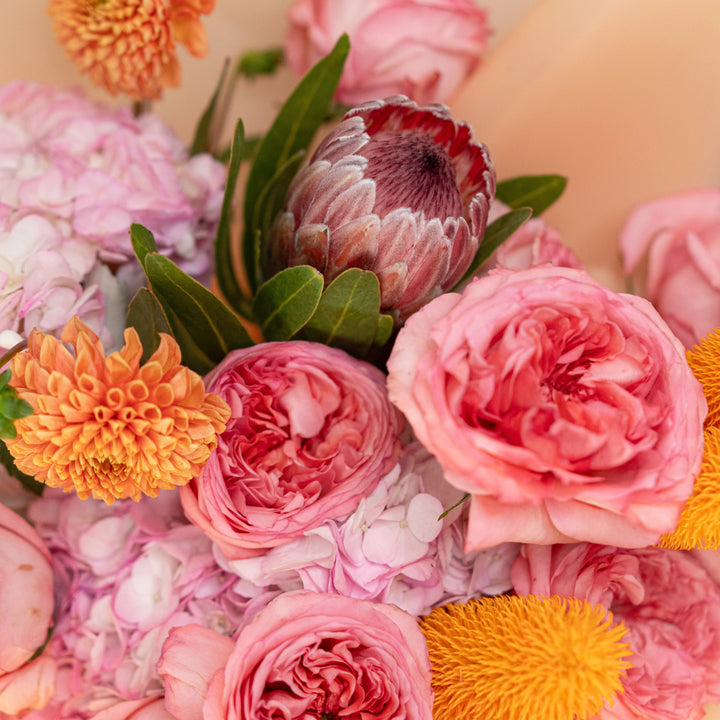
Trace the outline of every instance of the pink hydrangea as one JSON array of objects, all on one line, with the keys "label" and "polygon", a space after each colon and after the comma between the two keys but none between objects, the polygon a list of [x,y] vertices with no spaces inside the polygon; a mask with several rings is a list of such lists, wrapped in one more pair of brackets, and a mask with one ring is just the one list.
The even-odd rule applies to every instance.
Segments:
[{"label": "pink hydrangea", "polygon": [[177,494],[169,493],[137,503],[122,501],[110,505],[48,490],[43,497],[30,506],[29,515],[52,552],[56,587],[56,625],[50,647],[61,669],[55,701],[59,717],[89,717],[99,710],[124,700],[139,700],[163,692],[154,668],[170,628],[195,622],[230,636],[237,628],[249,599],[236,591],[237,578],[223,571],[213,559],[210,541],[184,518]]},{"label": "pink hydrangea", "polygon": [[[225,175],[224,167],[207,155],[188,156],[186,147],[173,131],[151,113],[134,118],[128,108],[112,109],[86,99],[79,90],[64,90],[44,85],[14,82],[0,88],[0,300],[3,304],[4,325],[0,328],[25,334],[35,321],[44,332],[64,323],[73,314],[102,317],[102,307],[93,270],[98,262],[107,265],[130,285],[138,284],[138,271],[127,231],[133,221],[147,226],[155,235],[159,249],[191,274],[200,275],[210,269],[212,240],[221,205]],[[32,242],[32,253],[17,244]],[[40,251],[54,254],[35,258]],[[32,217],[31,225],[20,223]]]},{"label": "pink hydrangea", "polygon": [[459,502],[463,495],[445,481],[439,464],[418,442],[407,447],[398,464],[382,479],[374,491],[360,501],[357,509],[345,518],[328,520],[302,537],[270,550],[262,556],[221,562],[244,579],[261,588],[271,585],[287,591],[299,588],[391,603],[415,615],[426,614],[436,605],[452,601],[464,601],[481,593],[493,594],[510,589],[509,569],[519,546],[511,543],[466,555],[462,551],[466,518],[461,507],[454,509],[442,520],[439,515]]},{"label": "pink hydrangea", "polygon": [[604,709],[596,720],[700,720],[705,714],[703,708],[707,702],[720,702],[720,589],[699,561],[687,552],[651,548],[625,550],[614,547],[583,543],[574,545],[525,545],[512,568],[513,587],[518,594],[558,595],[577,597],[611,609],[615,620],[625,622],[632,652],[632,665],[623,681],[624,692],[617,697],[612,707]]}]

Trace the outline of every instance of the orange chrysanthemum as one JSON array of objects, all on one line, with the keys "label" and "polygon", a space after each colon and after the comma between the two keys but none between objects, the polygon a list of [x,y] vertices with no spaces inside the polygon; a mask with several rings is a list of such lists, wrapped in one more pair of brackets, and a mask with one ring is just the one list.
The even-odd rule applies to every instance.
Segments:
[{"label": "orange chrysanthemum", "polygon": [[51,17],[59,42],[65,46],[68,55],[83,73],[87,73],[93,81],[113,94],[123,92],[138,100],[159,98],[162,88],[176,86],[180,83],[180,68],[176,54],[176,42],[183,43],[195,57],[205,57],[208,48],[205,30],[198,16],[212,12],[216,0],[49,0],[48,12]]},{"label": "orange chrysanthemum", "polygon": [[528,596],[498,596],[443,606],[432,611],[421,623],[432,666],[432,685],[435,695],[433,714],[434,720],[453,720],[457,718],[492,718],[496,720],[571,720],[594,716],[622,690],[622,677],[630,664],[626,658],[632,654],[628,643],[622,641],[627,629],[621,624],[613,626],[611,614],[603,608],[575,598]]},{"label": "orange chrysanthemum", "polygon": [[63,329],[62,340],[74,346],[75,355],[55,337],[32,330],[27,349],[12,359],[10,384],[33,408],[33,414],[16,422],[17,438],[6,441],[19,469],[51,487],[59,487],[68,492],[74,489],[82,499],[91,495],[110,504],[116,499],[131,498],[138,501],[142,493],[155,497],[159,490],[185,484],[199,473],[217,443],[217,434],[223,431],[231,413],[226,403],[216,394],[206,394],[201,376],[180,364],[181,356],[177,343],[169,335],[161,335],[160,345],[144,365],[140,365],[143,349],[135,329],[125,329],[125,347],[107,357],[96,334],[75,317]]}]

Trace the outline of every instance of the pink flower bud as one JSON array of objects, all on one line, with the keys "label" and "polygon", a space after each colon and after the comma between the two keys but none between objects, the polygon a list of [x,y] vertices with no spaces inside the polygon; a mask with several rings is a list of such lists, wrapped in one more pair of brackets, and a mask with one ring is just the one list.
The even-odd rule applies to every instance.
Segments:
[{"label": "pink flower bud", "polygon": [[382,311],[393,313],[398,324],[435,296],[452,288],[462,277],[475,256],[486,225],[489,204],[495,192],[495,173],[485,146],[473,141],[469,125],[454,121],[445,107],[438,105],[420,107],[403,96],[366,103],[349,111],[342,122],[323,140],[308,165],[300,170],[289,189],[283,213],[278,217],[270,239],[266,269],[269,274],[289,266],[308,264],[323,272],[327,284],[349,267],[374,271],[380,281]]}]

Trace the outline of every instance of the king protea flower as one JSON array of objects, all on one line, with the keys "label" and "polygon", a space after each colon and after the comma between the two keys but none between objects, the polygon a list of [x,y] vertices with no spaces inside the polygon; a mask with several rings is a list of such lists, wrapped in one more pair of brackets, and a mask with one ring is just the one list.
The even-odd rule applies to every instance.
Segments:
[{"label": "king protea flower", "polygon": [[393,313],[398,324],[435,296],[452,288],[462,277],[477,252],[486,224],[489,205],[495,190],[495,173],[485,146],[473,141],[470,126],[454,120],[442,105],[420,107],[401,95],[384,100],[366,103],[349,111],[342,122],[322,141],[308,165],[301,169],[291,184],[283,212],[275,224],[269,245],[265,270],[270,274],[284,267],[308,264],[322,272],[327,284],[350,266],[373,271],[380,281],[382,311]]},{"label": "king protea flower", "polygon": [[[180,348],[171,336],[162,334],[158,349],[141,365],[143,348],[134,328],[125,329],[125,346],[119,351],[106,356],[98,336],[74,316],[65,326],[61,340],[33,329],[29,335],[27,349],[12,358],[10,385],[33,407],[33,414],[15,422],[17,438],[5,441],[18,469],[45,484],[75,492],[83,499],[91,495],[110,504],[116,499],[131,498],[138,501],[142,494],[156,496],[159,490],[186,484],[199,473],[217,443],[217,434],[223,431],[230,416],[229,406],[217,395],[206,393],[201,377],[181,364]],[[62,342],[73,346],[74,355]]]},{"label": "king protea flower", "polygon": [[80,71],[89,75],[91,80],[113,94],[123,92],[138,100],[159,98],[162,88],[176,86],[180,83],[180,68],[176,53],[176,42],[183,43],[194,57],[205,57],[208,49],[205,31],[198,15],[212,13],[216,0],[49,0],[48,10],[59,42],[65,46],[67,55],[74,60]]}]

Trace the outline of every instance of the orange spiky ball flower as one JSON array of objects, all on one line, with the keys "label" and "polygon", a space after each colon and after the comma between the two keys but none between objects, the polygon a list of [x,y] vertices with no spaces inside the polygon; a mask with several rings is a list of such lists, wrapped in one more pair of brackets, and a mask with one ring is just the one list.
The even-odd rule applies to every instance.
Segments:
[{"label": "orange spiky ball flower", "polygon": [[479,599],[463,604],[450,604],[435,609],[421,623],[433,669],[432,684],[435,695],[433,714],[434,720],[455,720],[459,718],[491,718],[495,720],[579,720],[594,716],[622,690],[621,679],[630,664],[625,658],[631,655],[628,643],[621,642],[626,631],[624,625],[612,625],[612,615],[602,607],[576,598],[529,596],[500,596]]},{"label": "orange spiky ball flower", "polygon": [[143,347],[134,328],[125,329],[125,347],[107,357],[98,336],[74,316],[63,329],[62,341],[73,345],[75,355],[56,337],[34,330],[29,335],[27,349],[12,359],[10,385],[31,405],[35,413],[16,422],[17,437],[6,442],[18,468],[49,486],[76,492],[83,500],[91,495],[110,504],[116,499],[156,496],[160,490],[183,485],[198,475],[217,442],[217,434],[224,430],[231,410],[219,396],[206,393],[201,377],[181,364],[181,352],[175,340],[163,333],[157,350],[141,365]]},{"label": "orange spiky ball flower", "polygon": [[193,56],[201,58],[207,54],[207,38],[199,16],[213,11],[216,0],[49,0],[48,13],[52,18],[57,38],[82,73],[87,73],[93,82],[103,87],[112,94],[123,92],[138,100],[159,98],[163,87],[173,87],[179,85],[181,72],[176,53],[176,42],[184,44]]}]

